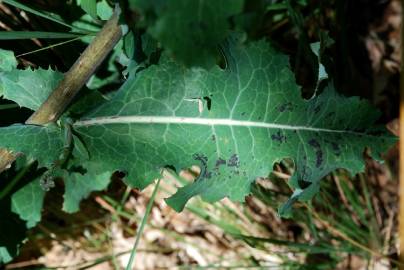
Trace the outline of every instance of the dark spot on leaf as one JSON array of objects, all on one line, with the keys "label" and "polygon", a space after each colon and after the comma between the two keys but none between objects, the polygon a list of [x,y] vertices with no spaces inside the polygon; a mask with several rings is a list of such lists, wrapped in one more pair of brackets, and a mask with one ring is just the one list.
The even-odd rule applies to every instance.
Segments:
[{"label": "dark spot on leaf", "polygon": [[300,179],[305,180],[310,178],[312,173],[310,167],[309,167],[306,165],[305,164],[302,168],[301,172],[301,176]]},{"label": "dark spot on leaf", "polygon": [[276,133],[271,135],[271,139],[274,141],[278,141],[280,143],[286,142],[286,136],[283,135],[281,131],[277,131]]},{"label": "dark spot on leaf", "polygon": [[291,111],[293,110],[293,106],[291,102],[288,102],[283,104],[279,106],[278,107],[278,111],[280,112]]},{"label": "dark spot on leaf", "polygon": [[319,143],[316,139],[312,139],[308,142],[310,146],[311,146],[315,149],[316,159],[316,167],[319,168],[323,162],[323,152]]},{"label": "dark spot on leaf", "polygon": [[245,112],[243,112],[242,111],[241,116],[243,116],[247,113]]},{"label": "dark spot on leaf", "polygon": [[195,153],[193,156],[194,159],[200,161],[201,163],[201,171],[200,176],[198,179],[206,178],[210,178],[212,175],[212,173],[208,171],[208,169],[207,164],[208,160],[207,156],[203,155],[204,154]]},{"label": "dark spot on leaf", "polygon": [[225,165],[226,163],[226,161],[224,159],[220,158],[216,160],[215,169],[218,169],[221,165]]},{"label": "dark spot on leaf", "polygon": [[214,135],[211,136],[212,141],[216,141],[216,136]]},{"label": "dark spot on leaf", "polygon": [[310,145],[314,147],[317,148],[321,147],[320,146],[320,145],[316,139],[312,139],[308,142],[309,144]]},{"label": "dark spot on leaf", "polygon": [[228,167],[237,167],[237,169],[240,165],[240,162],[237,154],[233,154],[228,161],[227,164]]},{"label": "dark spot on leaf", "polygon": [[328,114],[327,112],[326,118],[330,118],[334,116],[335,114],[335,112],[329,112]]}]

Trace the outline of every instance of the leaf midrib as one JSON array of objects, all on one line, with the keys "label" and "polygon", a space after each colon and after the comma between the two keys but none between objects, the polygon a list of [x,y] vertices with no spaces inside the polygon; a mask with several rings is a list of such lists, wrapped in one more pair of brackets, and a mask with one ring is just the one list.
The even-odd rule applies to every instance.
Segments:
[{"label": "leaf midrib", "polygon": [[213,126],[235,126],[254,127],[272,129],[274,129],[304,131],[318,132],[337,133],[345,133],[356,135],[376,137],[380,138],[381,137],[367,133],[348,130],[342,130],[321,128],[306,126],[301,126],[281,124],[243,120],[238,120],[222,118],[211,118],[189,117],[163,116],[109,116],[107,117],[98,117],[76,121],[74,124],[75,127],[112,124],[187,124]]}]

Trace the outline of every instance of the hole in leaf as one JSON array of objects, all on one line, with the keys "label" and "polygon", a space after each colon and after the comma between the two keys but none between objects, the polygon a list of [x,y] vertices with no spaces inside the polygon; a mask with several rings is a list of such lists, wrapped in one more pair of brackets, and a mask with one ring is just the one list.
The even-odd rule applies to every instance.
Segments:
[{"label": "hole in leaf", "polygon": [[168,169],[176,173],[177,173],[177,172],[176,168],[172,165],[167,165],[163,167],[166,169]]},{"label": "hole in leaf", "polygon": [[211,109],[211,106],[212,102],[211,98],[207,96],[203,97],[203,98],[206,102],[207,108],[210,112]]},{"label": "hole in leaf", "polygon": [[201,172],[201,168],[200,167],[196,165],[193,165],[189,168],[181,170],[180,174],[179,175],[184,179],[190,181],[195,180],[199,176]]}]

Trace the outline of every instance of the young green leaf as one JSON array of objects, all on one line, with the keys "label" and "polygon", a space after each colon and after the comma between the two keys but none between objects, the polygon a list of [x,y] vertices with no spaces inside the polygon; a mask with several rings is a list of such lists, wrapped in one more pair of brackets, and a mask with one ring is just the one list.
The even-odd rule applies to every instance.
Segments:
[{"label": "young green leaf", "polygon": [[57,85],[58,83],[63,77],[62,73],[49,69],[40,69],[33,70],[29,68],[24,70],[14,69],[7,72],[0,72],[0,89],[4,89],[2,93],[4,98],[15,102],[21,106],[34,110],[38,109],[41,104],[45,101],[51,92]]},{"label": "young green leaf", "polygon": [[63,77],[63,74],[57,71],[50,69],[46,70],[41,68],[37,69],[32,69],[28,68],[24,70],[17,69],[17,61],[12,51],[0,50],[0,97],[16,102],[19,106],[35,110],[42,104]]},{"label": "young green leaf", "polygon": [[[0,72],[9,71],[16,68],[17,66],[17,61],[15,57],[13,52],[11,51],[0,49]],[[1,95],[1,91],[0,93]]]},{"label": "young green leaf", "polygon": [[263,41],[244,46],[230,41],[223,50],[227,61],[225,70],[215,67],[208,71],[200,68],[187,69],[164,56],[159,65],[152,66],[130,77],[114,97],[75,123],[75,130],[80,135],[91,154],[90,159],[97,167],[93,173],[120,170],[128,171],[127,182],[135,187],[144,188],[159,176],[159,169],[165,166],[171,166],[179,170],[195,164],[201,166],[201,174],[195,182],[182,188],[166,201],[177,211],[182,210],[187,200],[199,194],[205,201],[214,202],[226,196],[241,202],[250,191],[250,184],[258,177],[266,176],[271,172],[273,163],[287,157],[293,159],[296,166],[296,172],[290,184],[295,191],[292,201],[311,198],[319,188],[320,179],[337,168],[345,168],[355,174],[364,168],[362,156],[365,147],[370,147],[374,157],[379,159],[381,155],[396,139],[386,131],[373,125],[380,114],[366,102],[356,97],[346,98],[337,94],[330,85],[320,95],[309,100],[302,99],[300,90],[289,67],[288,58]]}]

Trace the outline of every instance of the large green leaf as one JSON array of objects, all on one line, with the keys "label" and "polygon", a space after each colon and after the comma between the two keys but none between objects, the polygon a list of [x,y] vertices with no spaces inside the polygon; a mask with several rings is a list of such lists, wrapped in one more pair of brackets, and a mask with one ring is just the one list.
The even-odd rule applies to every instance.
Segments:
[{"label": "large green leaf", "polygon": [[155,38],[178,59],[189,65],[196,65],[208,67],[212,66],[215,62],[215,58],[218,54],[218,45],[227,37],[230,27],[229,18],[233,15],[239,14],[242,10],[244,0],[210,0],[200,1],[178,0],[158,1],[160,0],[129,0],[131,7],[135,9],[140,10],[144,17],[145,23],[148,27],[148,32]]},{"label": "large green leaf", "polygon": [[215,67],[209,71],[199,68],[188,69],[163,57],[159,65],[150,67],[129,78],[115,97],[75,123],[75,129],[82,138],[89,151],[91,161],[98,166],[94,173],[118,170],[128,171],[127,182],[133,186],[143,188],[159,175],[159,169],[165,166],[172,166],[178,170],[197,164],[202,168],[201,174],[195,182],[180,189],[168,202],[175,210],[181,210],[189,198],[200,194],[204,200],[212,202],[227,196],[234,200],[242,201],[250,191],[250,184],[258,177],[268,175],[274,163],[284,158],[294,159],[296,172],[290,184],[295,191],[291,201],[311,198],[319,188],[319,180],[335,168],[345,168],[355,174],[364,168],[362,156],[365,147],[370,146],[374,157],[378,158],[395,139],[383,129],[373,126],[380,114],[366,102],[356,97],[346,98],[338,95],[330,84],[320,95],[309,100],[302,99],[300,90],[288,65],[288,58],[275,50],[263,41],[245,47],[231,41],[223,49],[226,55],[226,70]]}]

